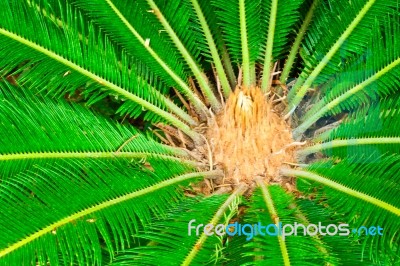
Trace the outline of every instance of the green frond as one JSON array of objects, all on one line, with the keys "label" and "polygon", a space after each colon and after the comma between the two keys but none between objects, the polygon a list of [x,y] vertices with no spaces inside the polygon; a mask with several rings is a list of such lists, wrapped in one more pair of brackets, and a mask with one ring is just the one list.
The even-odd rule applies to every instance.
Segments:
[{"label": "green frond", "polygon": [[[258,188],[248,203],[249,207],[241,223],[244,224],[268,226],[270,227],[261,229],[265,235],[258,234],[252,239],[246,240],[247,236],[235,236],[229,249],[231,257],[236,258],[230,262],[234,265],[264,265],[267,263],[273,265],[323,265],[327,255],[320,251],[325,247],[311,236],[288,236],[284,237],[280,235],[276,236],[269,235],[264,231],[268,230],[271,235],[279,232],[269,225],[275,224],[278,229],[280,227],[279,223],[286,224],[294,224],[294,222],[300,222],[296,215],[297,209],[293,208],[294,198],[285,192],[281,187],[273,185],[260,184]],[[241,260],[235,260],[240,256]]]},{"label": "green frond", "polygon": [[[198,1],[199,4],[202,10],[209,27],[214,40],[220,55],[229,82],[232,89],[236,87],[237,80],[235,71],[231,61],[231,59],[223,37],[221,25],[219,23],[215,6],[211,3],[206,1]],[[210,48],[211,51],[211,45]]]},{"label": "green frond", "polygon": [[211,172],[203,173],[189,172],[179,163],[168,162],[168,168],[165,160],[149,159],[151,170],[137,163],[123,162],[106,163],[97,161],[76,162],[53,166],[41,167],[20,173],[1,183],[1,228],[9,228],[0,232],[0,265],[33,264],[68,264],[93,265],[102,263],[101,249],[106,248],[112,257],[115,251],[123,250],[132,243],[131,235],[150,222],[152,216],[159,217],[183,195],[177,185],[185,185],[201,177],[213,177],[217,173]]},{"label": "green frond", "polygon": [[102,159],[111,161],[116,160],[124,160],[141,161],[151,157],[171,161],[180,162],[187,161],[188,164],[192,164],[186,155],[181,151],[158,143],[132,127],[119,125],[97,115],[80,105],[68,103],[61,100],[56,101],[47,97],[34,96],[29,90],[13,87],[4,83],[0,83],[0,170],[3,179],[10,175],[38,164],[60,161],[67,159],[75,160]]},{"label": "green frond", "polygon": [[269,92],[271,72],[272,66],[272,57],[273,47],[275,36],[275,31],[277,23],[276,24],[278,9],[278,0],[271,0],[271,2],[269,7],[269,11],[268,32],[266,46],[265,56],[264,60],[263,75],[262,81],[261,88],[264,92]]},{"label": "green frond", "polygon": [[356,112],[346,121],[337,128],[333,130],[323,142],[314,144],[299,151],[299,156],[305,156],[317,152],[322,152],[328,156],[338,156],[342,158],[349,156],[368,154],[373,154],[378,157],[383,154],[392,153],[398,153],[400,146],[400,134],[398,129],[400,128],[400,98],[392,98],[382,99],[377,103],[372,104],[367,110],[363,110]]},{"label": "green frond", "polygon": [[[221,86],[225,96],[225,98],[228,98],[232,90],[221,59],[219,53],[218,49],[217,44],[214,39],[215,36],[212,32],[204,12],[203,12],[201,4],[196,0],[191,0],[191,2],[195,11],[203,32],[205,39],[207,40],[208,48],[201,49],[206,53],[209,48],[212,61],[215,66],[219,81],[221,82]],[[214,33],[219,31],[219,29],[214,29]],[[223,48],[220,41],[219,43],[221,48]],[[211,5],[208,5],[209,12]],[[214,18],[212,15],[210,19]],[[210,14],[211,12],[206,13]]]},{"label": "green frond", "polygon": [[[166,219],[156,221],[144,231],[134,236],[146,241],[145,245],[136,247],[126,251],[116,258],[115,262],[110,265],[131,265],[137,262],[148,265],[188,265],[215,264],[223,262],[223,258],[219,257],[224,249],[223,244],[223,238],[215,234],[208,236],[203,233],[204,225],[209,224],[227,224],[226,218],[231,216],[237,212],[238,205],[240,201],[238,197],[240,190],[229,197],[222,195],[217,195],[205,198],[201,197],[186,200],[176,208],[170,211]],[[163,256],[158,256],[154,254],[163,253]],[[203,227],[196,229],[201,223]],[[194,227],[189,229],[189,224]]]},{"label": "green frond", "polygon": [[[183,61],[179,53],[169,40],[165,38],[165,33],[161,34],[158,24],[158,20],[149,12],[150,8],[145,1],[138,1],[133,5],[124,1],[113,1],[109,0],[97,1],[74,1],[72,7],[81,11],[94,21],[95,24],[108,34],[112,41],[126,50],[128,54],[139,60],[146,65],[147,70],[143,71],[154,73],[161,77],[166,84],[170,86],[174,86],[193,103],[196,108],[200,111],[205,107],[195,94],[192,92],[187,83],[187,67],[182,63]],[[183,19],[187,18],[187,13],[182,12],[178,14]],[[71,5],[71,1],[67,1],[67,5]],[[55,2],[54,8],[59,4]]]},{"label": "green frond", "polygon": [[299,22],[299,16],[300,18],[299,10],[301,6],[306,0],[296,0],[292,1],[284,0],[278,0],[277,11],[274,34],[273,41],[274,39],[272,56],[273,54],[274,61],[281,59],[286,55],[290,47],[291,39],[295,32],[295,28]]},{"label": "green frond", "polygon": [[[131,265],[140,263],[144,265],[176,265],[183,261],[188,251],[185,247],[190,247],[194,246],[197,239],[196,234],[196,230],[192,230],[189,236],[188,225],[191,220],[195,219],[194,226],[201,224],[205,225],[212,218],[213,214],[218,208],[227,198],[227,196],[222,196],[188,198],[175,207],[169,210],[165,219],[155,221],[143,231],[139,232],[133,236],[143,241],[143,244],[127,250],[118,254],[110,265],[116,266],[119,265]],[[200,253],[198,257],[203,262],[211,261],[215,251],[214,247],[220,245],[218,237],[215,236],[208,238],[207,243]],[[161,252],[164,256],[158,256]]]},{"label": "green frond", "polygon": [[261,88],[265,91],[267,91],[270,81],[270,76],[273,65],[272,63],[283,57],[290,47],[289,36],[291,33],[293,36],[294,27],[299,19],[299,7],[303,4],[304,0],[286,1],[288,0],[272,0],[263,2],[261,17],[263,18],[269,18],[269,20],[264,22],[268,28],[265,40],[262,44],[262,60],[264,67]]},{"label": "green frond", "polygon": [[[288,56],[281,74],[280,81],[285,84],[287,80],[294,64],[300,49],[301,43],[302,42],[305,35],[314,16],[314,14],[317,9],[317,8],[321,2],[321,0],[312,0],[311,6],[305,5],[309,7],[307,12],[303,12],[306,13],[300,28],[297,32],[297,35],[294,40],[292,45]],[[307,1],[304,2],[307,3]],[[304,4],[303,7],[304,9]]]},{"label": "green frond", "polygon": [[[0,51],[1,65],[5,66],[0,73],[3,74],[9,72],[17,66],[21,75],[19,82],[54,95],[63,95],[67,92],[73,92],[84,87],[83,94],[89,97],[88,104],[93,103],[103,98],[108,94],[114,95],[126,101],[124,109],[129,110],[131,116],[138,117],[145,110],[151,111],[145,117],[154,122],[161,121],[167,121],[193,136],[188,126],[170,113],[164,110],[169,109],[182,115],[184,112],[154,88],[146,84],[135,74],[134,69],[129,68],[130,59],[122,53],[119,57],[110,42],[94,31],[92,27],[88,24],[87,41],[83,42],[79,36],[87,35],[79,33],[75,29],[84,22],[76,18],[81,18],[79,14],[68,9],[66,17],[62,21],[69,27],[60,27],[36,9],[23,2],[11,4],[7,2],[0,2],[3,18],[0,24],[0,37],[1,47]],[[183,119],[188,119],[189,115],[184,115]],[[31,27],[20,26],[30,24]],[[144,85],[147,90],[142,90]]]},{"label": "green frond", "polygon": [[[398,234],[400,210],[400,202],[397,196],[400,188],[399,184],[399,163],[400,157],[397,155],[385,156],[385,155],[378,157],[365,155],[361,157],[348,158],[336,163],[332,160],[328,160],[324,162],[315,163],[305,170],[282,170],[283,174],[289,176],[297,176],[301,179],[303,186],[302,190],[307,194],[313,194],[319,202],[323,202],[324,206],[334,212],[344,215],[346,222],[355,228],[363,226],[369,227],[372,226],[383,228],[383,235],[375,235],[361,236],[359,242],[364,245],[368,255],[375,260],[381,256],[381,252],[395,260],[400,260],[398,242]],[[314,190],[318,187],[320,192],[316,196]]]},{"label": "green frond", "polygon": [[[400,7],[399,0],[86,0],[32,0],[0,1],[0,265],[285,265],[400,265],[400,132]],[[212,135],[215,130],[224,133],[220,120],[233,124],[255,151],[261,146],[271,146],[271,155],[263,162],[266,166],[263,173],[254,168],[254,176],[239,177],[253,162],[242,165],[220,163],[220,157],[227,159],[223,147],[236,147],[234,136],[221,146]],[[259,124],[270,128],[271,143],[260,143],[256,136]],[[280,129],[291,136],[286,144],[280,137]],[[272,156],[284,153],[282,161],[275,165]],[[326,227],[333,224],[337,230],[333,233]],[[252,91],[261,87],[262,95]],[[213,154],[217,146],[221,153]]]},{"label": "green frond", "polygon": [[324,2],[315,14],[314,21],[310,27],[303,46],[306,52],[306,66],[295,85],[290,92],[288,96],[290,106],[287,111],[293,112],[310,88],[326,81],[343,68],[343,63],[355,54],[363,54],[374,32],[374,28],[377,20],[381,21],[386,19],[388,14],[398,11],[398,4],[396,1],[376,0],[358,0],[349,2],[345,0],[330,0]]},{"label": "green frond", "polygon": [[[212,108],[216,111],[220,110],[221,106],[219,101],[213,91],[211,84],[203,71],[198,63],[183,42],[177,30],[182,30],[182,34],[187,32],[187,24],[181,24],[181,18],[175,17],[177,10],[185,10],[184,6],[175,6],[171,9],[171,5],[163,3],[164,9],[157,4],[154,0],[147,0],[148,3],[152,10],[154,14],[160,22],[165,31],[168,35],[181,54],[185,61],[188,65],[193,73],[204,96],[209,102]],[[176,28],[170,23],[175,21],[181,26]],[[190,14],[189,9],[186,13]],[[182,14],[185,16],[188,14]],[[169,16],[167,15],[172,14]]]},{"label": "green frond", "polygon": [[[225,225],[229,222],[222,220],[227,217],[231,218],[238,210],[238,206],[241,202],[241,198],[242,194],[247,190],[247,186],[241,183],[235,190],[221,206],[217,210],[214,214],[209,222],[209,224],[216,226],[218,222],[223,221]],[[189,252],[182,263],[185,266],[190,265],[196,261],[199,257],[198,256],[200,252],[208,238],[209,235],[203,232],[196,242],[194,246],[192,246]]]},{"label": "green frond", "polygon": [[230,0],[226,1],[220,0],[214,0],[210,2],[216,7],[217,18],[222,28],[224,39],[233,62],[242,64],[244,84],[248,86],[255,83],[254,77],[255,73],[254,65],[259,55],[261,42],[260,34],[262,31],[261,26],[260,9],[261,1]]},{"label": "green frond", "polygon": [[[149,3],[149,7],[152,7],[152,2],[156,4],[162,14],[166,19],[171,28],[173,29],[176,35],[180,40],[182,44],[193,59],[194,61],[199,62],[201,53],[209,53],[209,47],[201,31],[201,25],[199,20],[196,20],[197,14],[191,2],[187,0],[179,0],[171,2],[160,0],[151,1],[146,1]],[[167,35],[168,31],[166,28],[163,37],[173,37]],[[154,13],[154,14],[157,18],[158,14]]]},{"label": "green frond", "polygon": [[[327,265],[386,265],[383,262],[379,263],[380,262],[375,263],[368,258],[368,254],[364,254],[362,245],[358,241],[353,238],[339,235],[330,235],[327,234],[323,235],[318,235],[317,240],[323,242],[326,247],[325,251],[330,253],[324,254],[329,255]],[[334,224],[338,226],[348,221],[346,216],[337,213],[332,210],[328,209],[314,200],[306,199],[297,199],[296,204],[298,207],[298,211],[303,219],[299,219],[303,224],[305,223],[318,225],[320,223],[326,226],[330,224]]]},{"label": "green frond", "polygon": [[400,32],[400,25],[397,20],[394,24],[388,15],[383,27],[383,33],[378,24],[377,24],[368,47],[364,55],[355,58],[343,72],[339,72],[332,83],[325,89],[325,93],[322,99],[313,106],[303,117],[303,123],[293,131],[296,137],[303,132],[320,118],[328,114],[337,114],[345,110],[351,110],[363,103],[374,102],[380,98],[395,93],[400,83],[400,43],[396,37]]},{"label": "green frond", "polygon": [[[261,235],[257,235],[250,241],[245,240],[246,236],[236,237],[229,245],[227,251],[230,257],[236,258],[230,263],[233,265],[265,265],[266,263],[276,265],[361,265],[375,265],[363,251],[363,246],[351,237],[336,235],[328,235],[322,228],[323,234],[312,235],[304,236],[302,227],[299,227],[297,236],[285,236],[284,241],[285,249],[282,249],[282,240],[275,236]],[[262,189],[258,188],[248,203],[249,207],[243,219],[239,221],[243,224],[257,225],[260,223],[264,226],[278,223],[294,225],[296,223],[304,225],[307,228],[310,224],[326,226],[330,224],[341,225],[347,218],[338,214],[333,210],[328,209],[312,200],[304,199],[296,199],[285,191],[280,187],[275,185],[271,185]],[[277,233],[272,226],[268,231],[272,234]],[[286,254],[286,262],[282,254]],[[288,233],[291,229],[285,229]],[[286,249],[286,253],[282,252]]]}]

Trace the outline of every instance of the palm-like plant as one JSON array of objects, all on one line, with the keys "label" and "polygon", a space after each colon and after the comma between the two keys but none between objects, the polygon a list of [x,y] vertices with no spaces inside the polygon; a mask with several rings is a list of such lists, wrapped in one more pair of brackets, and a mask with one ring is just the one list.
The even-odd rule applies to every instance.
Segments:
[{"label": "palm-like plant", "polygon": [[[0,167],[1,171],[0,196],[0,265],[194,265],[213,264],[324,265],[395,265],[399,260],[400,169],[400,98],[396,92],[400,87],[400,2],[396,0],[172,0],[0,0]],[[259,223],[348,224],[352,228],[363,226],[379,226],[383,228],[383,236],[361,235],[265,236],[257,235],[248,242],[245,236],[209,236],[202,231],[197,235],[187,226],[194,218],[197,224]]]}]

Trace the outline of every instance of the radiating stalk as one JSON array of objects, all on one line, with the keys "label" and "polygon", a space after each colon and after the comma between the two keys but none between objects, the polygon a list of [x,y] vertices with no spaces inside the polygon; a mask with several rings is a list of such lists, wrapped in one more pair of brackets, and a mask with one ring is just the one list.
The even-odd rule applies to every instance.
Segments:
[{"label": "radiating stalk", "polygon": [[[224,215],[225,213],[238,197],[243,194],[246,188],[245,184],[241,184],[229,197],[218,210],[215,214],[212,219],[208,224],[212,224],[215,226]],[[195,257],[207,239],[208,236],[203,232],[199,238],[194,246],[181,264],[182,266],[186,266],[191,265],[192,262]]]},{"label": "radiating stalk", "polygon": [[309,171],[289,169],[281,169],[281,173],[286,176],[290,176],[299,177],[319,183],[334,189],[338,191],[353,197],[369,203],[375,205],[375,206],[385,210],[398,216],[400,216],[400,209],[388,203],[373,197],[366,194],[350,188],[341,184],[337,182]]},{"label": "radiating stalk", "polygon": [[[190,89],[185,82],[182,81],[151,48],[150,46],[145,44],[145,40],[141,37],[123,16],[115,6],[107,0],[111,7],[117,15],[139,41],[148,51],[160,65],[171,77],[177,83],[181,90],[192,103],[196,111],[200,112],[206,110],[205,106],[200,100]],[[197,125],[196,121],[182,109],[158,91],[152,88],[157,95],[165,104],[167,108],[183,120],[189,124],[193,126]],[[43,8],[42,8],[37,4],[32,1],[27,0],[28,5],[33,8],[34,8],[44,16],[60,27],[68,31],[72,30],[62,20],[58,18],[53,14],[49,13]],[[86,44],[88,41],[86,37],[79,33],[79,39]]]},{"label": "radiating stalk", "polygon": [[[279,216],[274,205],[274,203],[271,195],[268,189],[268,188],[261,179],[256,179],[258,185],[261,189],[262,194],[265,204],[266,202],[267,209],[270,215],[272,222],[277,223],[278,223],[279,219]],[[282,256],[283,262],[285,266],[289,266],[291,265],[288,251],[285,241],[281,235],[277,236]]]},{"label": "radiating stalk", "polygon": [[168,160],[172,160],[179,161],[186,164],[195,165],[196,163],[187,159],[181,157],[177,157],[172,155],[168,155],[156,153],[144,152],[127,152],[123,151],[119,152],[84,152],[45,152],[23,153],[4,154],[0,155],[0,162],[15,161],[22,160],[20,161],[31,160],[56,159],[86,159],[90,158],[95,159],[105,159],[124,158],[128,159],[149,158],[158,158]]},{"label": "radiating stalk", "polygon": [[[311,236],[313,240],[317,243],[316,248],[323,254],[326,261],[324,265],[325,266],[333,266],[335,265],[329,262],[330,253],[325,246],[326,245],[318,234]],[[296,217],[306,228],[311,224],[309,220],[296,203],[294,203],[289,206],[289,208],[294,210],[296,211],[295,215]]]},{"label": "radiating stalk", "polygon": [[287,79],[291,71],[293,65],[296,58],[302,41],[314,14],[316,8],[319,4],[321,0],[314,0],[308,12],[296,37],[287,59],[284,67],[281,74],[280,81],[281,83],[286,84]]},{"label": "radiating stalk", "polygon": [[241,37],[242,49],[242,58],[243,80],[243,85],[247,87],[249,87],[255,83],[253,82],[252,77],[256,75],[251,73],[251,72],[256,70],[255,69],[251,67],[250,58],[250,53],[248,43],[247,25],[246,20],[246,15],[245,0],[239,0],[239,6],[240,26]]},{"label": "radiating stalk", "polygon": [[400,58],[399,58],[393,62],[385,67],[375,74],[363,82],[349,90],[325,105],[317,112],[313,115],[309,117],[300,125],[293,131],[293,137],[296,139],[303,133],[313,124],[319,119],[329,112],[331,110],[355,94],[362,90],[396,67],[400,65]]},{"label": "radiating stalk", "polygon": [[261,88],[264,93],[266,93],[269,91],[272,65],[272,60],[273,60],[272,56],[276,25],[276,21],[278,5],[278,0],[272,0],[271,3],[271,9],[269,22],[268,35],[267,40],[265,57],[264,64],[262,81]]},{"label": "radiating stalk", "polygon": [[225,45],[226,44],[222,44],[221,51],[222,49],[222,61],[227,74],[227,75],[231,88],[235,88],[237,84],[237,77],[236,77],[228,51]]},{"label": "radiating stalk", "polygon": [[151,45],[148,45],[145,40],[136,30],[129,22],[120,11],[112,2],[111,0],[105,0],[110,7],[119,18],[129,30],[132,34],[141,44],[156,61],[166,72],[172,79],[176,82],[180,89],[179,89],[189,100],[193,105],[195,109],[199,114],[203,113],[207,109],[203,102],[199,98],[190,88],[187,83],[180,78],[159,56],[151,47]]},{"label": "radiating stalk", "polygon": [[161,11],[153,0],[147,0],[148,3],[152,9],[152,10],[160,22],[163,26],[165,31],[167,32],[171,39],[182,55],[187,64],[190,68],[196,78],[197,82],[198,82],[202,92],[207,99],[210,103],[213,109],[217,111],[221,108],[221,104],[218,100],[214,94],[212,89],[205,75],[201,70],[177,35],[176,33],[162,13]]},{"label": "radiating stalk", "polygon": [[315,144],[311,146],[305,148],[298,151],[299,156],[306,156],[313,153],[319,152],[325,150],[341,147],[354,146],[372,145],[395,144],[400,144],[400,137],[375,137],[371,138],[365,138],[343,139],[338,139],[330,141],[323,143]]},{"label": "radiating stalk", "polygon": [[[178,106],[171,100],[167,98],[163,95],[161,93],[157,93],[160,98],[160,99],[164,100],[165,106],[173,113],[179,117],[185,122],[192,126],[194,126],[198,125],[198,122],[195,121],[192,116],[189,115],[185,110]],[[197,111],[198,111],[196,108],[194,109]],[[164,96],[162,97],[159,96]]]},{"label": "radiating stalk", "polygon": [[225,97],[228,98],[231,92],[232,91],[219,54],[214,40],[206,19],[197,0],[191,0],[193,6],[198,18],[201,25],[208,44],[215,68]]},{"label": "radiating stalk", "polygon": [[132,101],[146,109],[158,115],[163,118],[167,121],[172,125],[181,130],[195,141],[201,141],[200,135],[194,131],[187,125],[177,118],[171,114],[154,105],[147,101],[112,83],[93,73],[87,70],[67,59],[45,48],[22,37],[16,34],[0,28],[0,34],[1,34],[30,48],[58,62],[88,78],[99,83],[103,86],[108,88],[113,91],[127,99]]},{"label": "radiating stalk", "polygon": [[[295,94],[292,100],[289,101],[289,106],[288,111],[293,112],[298,105],[321,72],[325,67],[331,60],[336,53],[353,32],[358,25],[365,16],[376,1],[377,0],[369,0],[354,19],[344,32],[330,49],[326,55],[319,61],[319,63],[305,81],[302,86],[295,85],[294,87],[299,89],[294,92]],[[298,82],[302,82],[300,79]]]},{"label": "radiating stalk", "polygon": [[153,193],[159,190],[169,186],[178,184],[184,181],[195,179],[201,177],[205,177],[218,175],[221,173],[218,171],[211,171],[209,172],[199,172],[186,174],[168,179],[142,189],[126,194],[120,196],[116,198],[112,198],[107,200],[103,202],[100,202],[93,206],[85,209],[81,211],[68,216],[44,228],[36,228],[34,233],[30,235],[23,238],[17,242],[13,243],[9,243],[7,247],[0,251],[0,258],[3,257],[12,252],[33,242],[39,238],[43,236],[52,232],[54,228],[58,228],[74,221],[79,221],[81,218],[96,212],[101,211],[112,206],[123,203],[129,200],[148,194]]}]

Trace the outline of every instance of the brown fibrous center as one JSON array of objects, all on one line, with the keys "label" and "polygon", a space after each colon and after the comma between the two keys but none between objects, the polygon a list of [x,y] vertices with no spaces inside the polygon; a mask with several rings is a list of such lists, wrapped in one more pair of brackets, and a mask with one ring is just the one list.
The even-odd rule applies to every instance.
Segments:
[{"label": "brown fibrous center", "polygon": [[261,178],[269,182],[280,182],[279,177],[279,170],[283,164],[294,162],[294,147],[289,144],[293,143],[290,127],[280,114],[276,109],[272,101],[267,99],[263,92],[257,87],[250,88],[238,88],[230,96],[226,103],[224,111],[217,115],[214,120],[210,123],[206,135],[211,151],[213,158],[213,163],[223,169],[225,175],[224,182],[231,185],[242,183],[252,184],[255,178]]}]

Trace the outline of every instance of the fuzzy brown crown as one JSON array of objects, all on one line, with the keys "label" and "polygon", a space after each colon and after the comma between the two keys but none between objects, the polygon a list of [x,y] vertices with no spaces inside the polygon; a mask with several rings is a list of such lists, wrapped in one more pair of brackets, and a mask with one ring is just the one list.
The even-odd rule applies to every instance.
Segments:
[{"label": "fuzzy brown crown", "polygon": [[213,156],[214,163],[223,167],[226,176],[224,182],[234,184],[238,184],[242,182],[253,183],[254,178],[261,177],[272,182],[278,182],[279,170],[284,162],[294,162],[294,149],[289,144],[293,142],[290,127],[274,108],[273,103],[267,100],[261,90],[257,87],[251,88],[238,88],[231,95],[226,104],[224,112],[218,115],[209,128],[207,134],[207,138],[210,144]]}]

